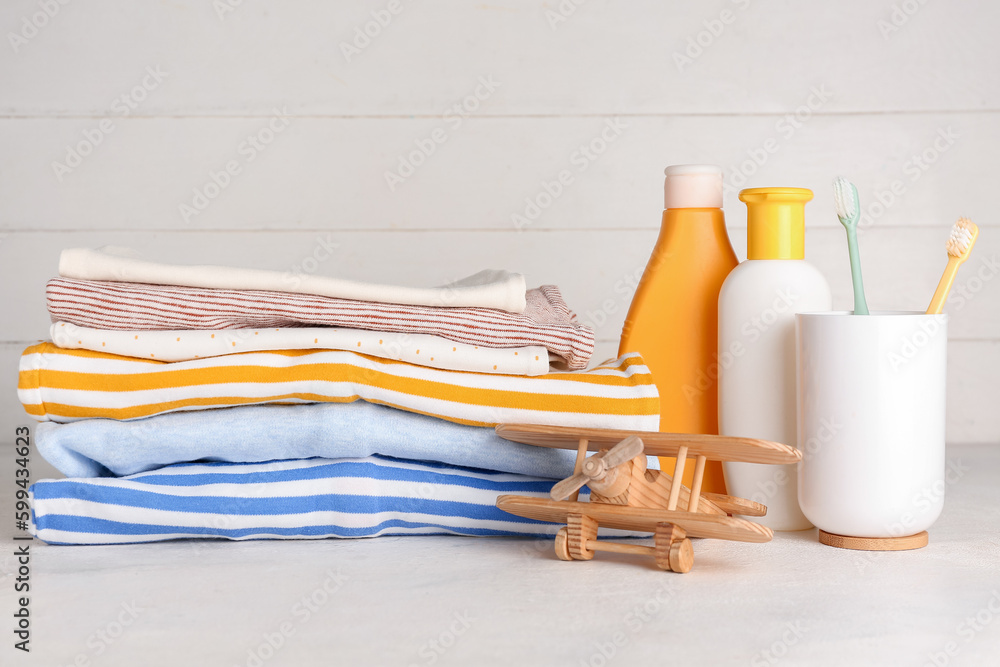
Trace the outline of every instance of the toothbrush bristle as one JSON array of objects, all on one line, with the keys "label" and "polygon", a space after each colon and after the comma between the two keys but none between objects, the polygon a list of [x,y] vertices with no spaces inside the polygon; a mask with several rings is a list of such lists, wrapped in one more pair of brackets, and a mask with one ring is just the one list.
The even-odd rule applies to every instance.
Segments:
[{"label": "toothbrush bristle", "polygon": [[950,256],[961,257],[968,252],[978,232],[978,228],[970,219],[962,217],[958,220],[953,227],[946,245],[947,251]]},{"label": "toothbrush bristle", "polygon": [[837,216],[842,220],[848,220],[857,215],[857,201],[853,185],[845,177],[838,177],[834,183],[834,200]]}]

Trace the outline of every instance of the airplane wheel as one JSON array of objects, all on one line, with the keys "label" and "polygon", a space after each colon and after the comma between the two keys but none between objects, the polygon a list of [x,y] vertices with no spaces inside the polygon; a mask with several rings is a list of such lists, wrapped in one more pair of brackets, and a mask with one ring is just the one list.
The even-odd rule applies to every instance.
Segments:
[{"label": "airplane wheel", "polygon": [[657,526],[654,535],[654,544],[655,558],[657,566],[664,570],[682,573],[689,572],[693,564],[693,548],[690,540],[686,538],[686,533],[678,526],[667,523],[662,523]]},{"label": "airplane wheel", "polygon": [[573,560],[590,560],[594,558],[594,552],[587,547],[587,543],[591,540],[597,540],[598,522],[589,517],[575,514],[567,517],[567,547]]},{"label": "airplane wheel", "polygon": [[692,544],[689,538],[685,538],[671,543],[669,553],[669,564],[672,571],[680,573],[685,573],[690,571],[693,565],[694,557]]},{"label": "airplane wheel", "polygon": [[568,542],[568,529],[563,526],[557,533],[555,537],[555,553],[558,559],[565,561],[569,561],[573,559],[569,551]]}]

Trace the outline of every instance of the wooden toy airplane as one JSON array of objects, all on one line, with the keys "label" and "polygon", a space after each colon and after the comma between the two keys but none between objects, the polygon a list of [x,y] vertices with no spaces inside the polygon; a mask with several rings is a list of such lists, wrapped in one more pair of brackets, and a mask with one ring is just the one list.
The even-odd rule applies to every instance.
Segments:
[{"label": "wooden toy airplane", "polygon": [[[688,536],[761,543],[770,541],[774,533],[767,527],[732,515],[765,516],[766,506],[739,497],[701,492],[706,460],[714,460],[769,464],[791,464],[802,460],[800,451],[776,442],[736,437],[525,425],[498,425],[495,432],[504,439],[531,445],[578,450],[573,476],[557,483],[551,490],[552,499],[504,494],[497,499],[497,508],[520,517],[566,524],[556,535],[555,552],[560,560],[592,560],[595,550],[653,556],[659,568],[676,572],[688,572],[693,564],[693,550]],[[597,540],[598,526],[654,534],[654,547]],[[646,455],[676,457],[675,475],[646,469]],[[695,468],[690,490],[681,482],[688,458],[695,457]],[[589,503],[577,501],[579,489],[587,485],[591,491]],[[587,458],[587,451],[599,452]]]}]

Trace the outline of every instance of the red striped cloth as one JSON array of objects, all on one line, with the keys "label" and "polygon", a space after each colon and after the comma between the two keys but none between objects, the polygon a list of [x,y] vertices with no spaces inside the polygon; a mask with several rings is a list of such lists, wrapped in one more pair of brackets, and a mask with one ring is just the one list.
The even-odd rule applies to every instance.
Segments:
[{"label": "red striped cloth", "polygon": [[55,278],[46,285],[47,306],[52,320],[101,329],[126,330],[197,329],[235,329],[306,326],[336,326],[388,332],[433,334],[454,341],[495,348],[541,345],[565,360],[569,370],[585,369],[594,349],[594,333],[591,328],[576,322],[557,287],[548,285],[526,291],[527,307],[523,313],[517,314],[497,309],[465,307],[447,308],[377,303],[311,295],[263,291],[213,289]]}]

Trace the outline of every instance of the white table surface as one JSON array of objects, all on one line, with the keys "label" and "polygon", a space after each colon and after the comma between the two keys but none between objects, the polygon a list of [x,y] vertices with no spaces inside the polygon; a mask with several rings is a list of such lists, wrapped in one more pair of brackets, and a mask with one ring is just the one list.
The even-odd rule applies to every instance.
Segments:
[{"label": "white table surface", "polygon": [[[1000,446],[949,447],[949,461],[960,474],[948,489],[944,514],[930,532],[930,546],[913,552],[873,553],[833,549],[817,543],[815,530],[777,535],[771,543],[758,545],[696,540],[694,570],[684,575],[659,571],[646,559],[602,553],[589,563],[556,561],[548,541],[440,536],[286,542],[228,542],[187,541],[133,546],[53,547],[32,541],[32,653],[12,650],[14,559],[8,547],[0,559],[0,609],[3,665],[454,665],[817,665],[1000,665]],[[3,517],[10,517],[11,492],[3,490]]]}]

